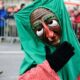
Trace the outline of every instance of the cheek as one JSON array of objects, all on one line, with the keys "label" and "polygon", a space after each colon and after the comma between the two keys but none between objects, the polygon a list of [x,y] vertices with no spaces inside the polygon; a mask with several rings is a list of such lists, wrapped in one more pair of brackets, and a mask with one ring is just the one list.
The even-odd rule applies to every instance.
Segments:
[{"label": "cheek", "polygon": [[55,34],[60,35],[61,35],[61,28],[59,27],[53,27],[49,29],[52,30]]}]

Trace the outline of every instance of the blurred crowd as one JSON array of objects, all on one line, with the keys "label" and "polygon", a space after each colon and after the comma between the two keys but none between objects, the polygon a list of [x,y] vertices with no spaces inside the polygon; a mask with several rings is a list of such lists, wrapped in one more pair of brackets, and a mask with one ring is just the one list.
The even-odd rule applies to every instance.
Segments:
[{"label": "blurred crowd", "polygon": [[[7,8],[4,6],[4,2],[2,0],[0,0],[0,37],[2,37],[2,41],[5,33],[6,32],[8,33],[6,35],[8,35],[8,36],[17,36],[17,31],[16,32],[15,21],[14,21],[14,17],[13,17],[14,13],[18,12],[19,10],[21,10],[22,8],[25,7],[25,4],[23,3],[20,5],[20,7],[17,6],[8,6]],[[76,5],[76,7],[74,7],[73,9],[68,10],[70,15],[70,19],[72,23],[73,30],[74,29],[75,33],[79,41],[80,41],[80,6],[78,6]],[[5,29],[5,26],[8,26],[8,28]],[[4,31],[6,31],[4,32]],[[5,29],[5,30],[4,29]]]},{"label": "blurred crowd", "polygon": [[70,19],[72,23],[72,26],[79,41],[80,43],[80,6],[76,5],[76,7],[72,8],[74,9],[69,10],[70,15]]},{"label": "blurred crowd", "polygon": [[26,5],[23,3],[19,6],[21,7],[15,6],[8,6],[6,9],[6,5],[5,7],[3,0],[0,0],[0,37],[1,41],[4,41],[4,38],[5,36],[10,37],[17,37],[17,32],[14,18],[14,13],[15,13],[24,7]]}]

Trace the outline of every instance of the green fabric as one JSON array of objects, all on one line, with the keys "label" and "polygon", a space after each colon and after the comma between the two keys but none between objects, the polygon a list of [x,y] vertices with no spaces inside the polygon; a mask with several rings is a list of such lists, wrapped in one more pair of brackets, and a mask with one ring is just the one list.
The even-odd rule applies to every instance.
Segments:
[{"label": "green fabric", "polygon": [[[62,32],[61,42],[67,41],[71,43],[74,47],[75,49],[74,53],[75,51],[75,54],[68,62],[58,73],[58,74],[60,78],[60,80],[76,80],[77,76],[80,75],[80,45],[72,28],[71,22],[70,22],[68,13],[67,12],[65,6],[63,2],[63,0],[35,0],[33,3],[16,13],[15,14],[14,16],[16,21],[18,33],[19,35],[22,48],[23,52],[24,50],[24,55],[25,55],[24,59],[20,68],[20,74],[22,74],[26,71],[25,70],[29,69],[30,66],[35,64],[39,64],[42,63],[45,59],[45,50],[44,48],[45,44],[40,41],[35,35],[31,28],[30,20],[30,16],[32,12],[33,11],[37,8],[41,7],[50,9],[51,11],[55,13],[59,20],[61,26]],[[53,52],[55,49],[55,47],[50,46],[50,48]]]}]

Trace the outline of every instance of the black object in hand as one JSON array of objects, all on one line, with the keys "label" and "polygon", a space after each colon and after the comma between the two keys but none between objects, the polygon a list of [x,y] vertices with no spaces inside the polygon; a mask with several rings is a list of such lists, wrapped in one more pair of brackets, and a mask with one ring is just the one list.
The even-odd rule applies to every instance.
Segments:
[{"label": "black object in hand", "polygon": [[64,42],[54,51],[55,52],[51,54],[50,50],[48,46],[45,46],[46,52],[46,58],[48,61],[51,67],[52,68],[57,72],[58,71],[63,67],[74,54],[73,50],[74,52],[74,49],[71,44],[65,41],[66,42]]}]

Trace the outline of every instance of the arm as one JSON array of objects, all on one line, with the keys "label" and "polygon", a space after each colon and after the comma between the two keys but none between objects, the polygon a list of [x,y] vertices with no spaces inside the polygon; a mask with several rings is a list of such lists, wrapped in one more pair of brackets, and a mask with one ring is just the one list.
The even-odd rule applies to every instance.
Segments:
[{"label": "arm", "polygon": [[74,54],[73,49],[74,51],[74,49],[70,43],[66,42],[63,43],[56,49],[54,53],[50,54],[50,50],[47,46],[45,47],[46,51],[46,58],[48,61],[52,69],[54,69],[56,72],[60,70],[69,60]]}]

